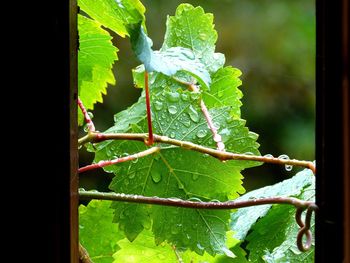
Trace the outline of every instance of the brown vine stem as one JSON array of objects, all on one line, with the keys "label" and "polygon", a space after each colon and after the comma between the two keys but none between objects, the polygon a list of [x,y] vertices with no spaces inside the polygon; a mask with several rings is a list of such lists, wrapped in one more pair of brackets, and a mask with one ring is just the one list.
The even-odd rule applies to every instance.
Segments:
[{"label": "brown vine stem", "polygon": [[82,167],[78,169],[78,173],[84,172],[86,171],[104,167],[107,166],[123,162],[134,160],[154,153],[159,151],[160,149],[160,147],[153,147],[141,152],[140,152],[130,155],[123,157],[118,158],[111,160],[106,160],[100,161],[97,163],[96,163]]},{"label": "brown vine stem", "polygon": [[[211,117],[209,112],[203,100],[201,99],[200,103],[202,112],[206,119],[208,125],[213,135],[213,138],[217,145],[217,149],[220,151],[225,151],[225,146],[223,142],[222,141],[221,135],[219,135],[217,129],[214,124]],[[189,89],[195,92],[199,92],[199,90],[195,84],[192,84],[188,83]]]},{"label": "brown vine stem", "polygon": [[151,204],[156,205],[171,206],[188,208],[201,209],[234,209],[247,207],[251,206],[271,204],[288,204],[296,206],[294,207],[305,209],[311,205],[314,205],[314,202],[310,201],[304,201],[296,198],[290,197],[272,197],[252,199],[246,200],[218,202],[201,202],[186,200],[175,198],[148,197],[140,195],[125,194],[121,193],[107,192],[87,191],[79,189],[79,197],[82,199],[90,199],[107,200],[128,202],[137,203]]},{"label": "brown vine stem", "polygon": [[[309,161],[304,161],[293,159],[285,159],[267,156],[259,156],[247,154],[241,154],[229,152],[222,151],[202,146],[191,142],[174,139],[164,136],[153,134],[154,142],[163,143],[176,146],[210,155],[221,160],[239,160],[256,161],[260,162],[277,164],[282,165],[288,165],[304,167],[312,170],[315,175],[316,173],[316,167],[314,163]],[[134,140],[144,142],[148,139],[148,133],[115,133],[105,134],[96,132],[88,134],[80,139],[79,140],[79,145],[81,145],[89,142],[94,143],[103,141],[108,140]]]},{"label": "brown vine stem", "polygon": [[79,97],[78,97],[77,101],[78,105],[82,112],[84,116],[84,118],[87,124],[88,130],[89,132],[93,132],[95,131],[95,127],[94,124],[91,119],[85,107]]},{"label": "brown vine stem", "polygon": [[81,244],[80,242],[79,244],[79,262],[82,263],[93,263],[93,261],[91,260],[89,255],[87,251]]}]

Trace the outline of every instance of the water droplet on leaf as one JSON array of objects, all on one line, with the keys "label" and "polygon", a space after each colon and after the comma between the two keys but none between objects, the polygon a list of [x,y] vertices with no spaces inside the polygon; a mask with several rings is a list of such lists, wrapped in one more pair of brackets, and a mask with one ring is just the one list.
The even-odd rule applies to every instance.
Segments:
[{"label": "water droplet on leaf", "polygon": [[163,106],[163,103],[159,101],[155,101],[154,105],[156,110],[159,110],[157,111],[162,110]]},{"label": "water droplet on leaf", "polygon": [[183,93],[181,95],[182,100],[187,101],[188,101],[189,98],[188,95],[189,94]]},{"label": "water droplet on leaf", "polygon": [[176,114],[177,112],[177,107],[173,105],[172,105],[168,107],[168,112],[171,114]]},{"label": "water droplet on leaf", "polygon": [[172,102],[177,102],[179,100],[180,96],[181,95],[177,92],[167,92],[166,95],[167,99]]},{"label": "water droplet on leaf", "polygon": [[171,132],[170,135],[171,138],[175,138],[175,132]]},{"label": "water droplet on leaf", "polygon": [[199,117],[198,112],[194,109],[192,105],[191,104],[187,111],[192,121],[197,122],[199,121]]},{"label": "water droplet on leaf", "polygon": [[202,138],[206,136],[207,132],[206,130],[199,130],[196,134],[196,135],[198,138]]},{"label": "water droplet on leaf", "polygon": [[192,173],[192,178],[194,181],[198,180],[199,176],[199,175],[194,173],[193,175]]},{"label": "water droplet on leaf", "polygon": [[154,183],[158,183],[160,182],[162,178],[161,174],[157,172],[153,172],[151,176]]},{"label": "water droplet on leaf", "polygon": [[136,173],[134,172],[133,172],[128,175],[129,179],[133,179],[135,177]]}]

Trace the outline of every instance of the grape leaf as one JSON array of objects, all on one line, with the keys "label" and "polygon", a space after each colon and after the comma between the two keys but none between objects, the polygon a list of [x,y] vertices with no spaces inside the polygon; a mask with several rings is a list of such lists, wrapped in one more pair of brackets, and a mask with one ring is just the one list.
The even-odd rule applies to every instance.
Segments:
[{"label": "grape leaf", "polygon": [[210,13],[205,13],[202,7],[194,7],[189,4],[182,4],[178,6],[175,16],[169,16],[167,20],[167,27],[164,42],[161,50],[165,50],[174,47],[182,47],[191,49],[195,53],[196,58],[200,59],[210,72],[215,72],[224,65],[225,61],[224,55],[220,53],[214,53],[215,49],[215,44],[217,40],[217,33],[214,28],[213,19],[213,15]]},{"label": "grape leaf", "polygon": [[90,0],[78,0],[78,4],[82,10],[86,13],[92,18],[97,21],[105,27],[109,28],[115,32],[119,35],[123,37],[128,34],[126,27],[126,25],[134,23],[138,23],[140,21],[145,21],[145,8],[142,3],[138,0],[106,0],[102,1]]},{"label": "grape leaf", "polygon": [[[252,228],[252,232],[246,238],[248,242],[247,248],[250,252],[249,255],[249,259],[254,262],[304,262],[314,262],[314,247],[304,253],[298,250],[296,243],[296,239],[299,227],[295,221],[295,207],[284,205],[274,205],[267,215],[259,220]],[[314,179],[312,184],[302,190],[302,193],[297,197],[303,200],[314,200],[315,190]],[[314,219],[311,225],[311,229],[314,234]]]},{"label": "grape leaf", "polygon": [[81,243],[87,250],[94,263],[109,263],[113,261],[112,255],[120,248],[117,244],[119,240],[124,238],[118,230],[117,224],[112,223],[113,215],[113,211],[110,207],[111,201],[92,200],[87,206],[81,205],[79,207],[79,239]]},{"label": "grape leaf", "polygon": [[[254,198],[259,198],[277,196],[298,196],[302,192],[304,188],[312,184],[314,180],[314,176],[311,170],[307,169],[302,170],[304,171],[299,172],[291,178],[271,186],[267,186],[250,192],[236,199],[237,200],[248,200]],[[236,212],[231,214],[231,228],[235,233],[235,237],[240,240],[244,240],[248,232],[258,219],[266,215],[272,205],[260,205],[262,206],[249,207],[240,209]]]},{"label": "grape leaf", "polygon": [[160,72],[168,76],[172,76],[179,71],[184,71],[192,75],[203,85],[208,88],[210,83],[210,76],[205,67],[198,59],[196,59],[193,53],[190,49],[179,47],[174,47],[161,51],[153,51],[152,48],[153,42],[145,33],[140,23],[127,26],[133,51],[137,57],[144,65],[146,71],[151,72],[155,71]]},{"label": "grape leaf", "polygon": [[[111,37],[108,32],[101,28],[99,23],[81,15],[78,15],[78,21],[79,39],[80,45],[78,55],[78,90],[80,99],[83,101],[84,105],[87,109],[93,109],[95,102],[102,102],[102,94],[106,94],[107,83],[116,84],[112,70],[112,65],[117,59],[117,53],[118,49],[114,47],[111,41]],[[81,125],[83,117],[81,113],[79,110],[79,122]]]},{"label": "grape leaf", "polygon": [[226,67],[220,69],[212,75],[212,82],[210,88],[210,92],[206,90],[203,94],[203,99],[207,107],[231,106],[231,115],[235,117],[240,117],[240,107],[242,104],[240,100],[243,95],[241,91],[237,88],[243,83],[239,78],[241,71],[235,68],[230,67]]},{"label": "grape leaf", "polygon": [[[188,263],[192,262],[199,263],[222,263],[226,262],[237,263],[245,263],[248,261],[241,261],[245,258],[243,254],[233,259],[229,259],[233,261],[225,261],[229,257],[216,255],[218,256],[213,257],[207,253],[201,256],[193,252],[187,251],[180,251],[176,248],[171,246],[165,242],[158,245],[154,244],[154,234],[149,230],[145,230],[132,242],[126,239],[124,239],[117,242],[121,249],[114,254],[115,259],[112,263],[122,263],[126,262],[131,263],[141,263],[145,262],[160,263],[166,263],[181,262]],[[239,241],[232,239],[232,234],[228,232],[227,236],[231,239],[227,246],[235,246]]]},{"label": "grape leaf", "polygon": [[[256,162],[234,161],[228,161],[224,163],[214,158],[206,156],[200,153],[172,147],[168,148],[164,147],[163,152],[139,159],[136,163],[125,163],[113,166],[105,167],[105,171],[116,173],[110,186],[112,190],[116,192],[138,194],[153,196],[185,198],[199,198],[203,200],[217,199],[222,201],[237,197],[239,193],[243,193],[244,189],[241,185],[242,176],[239,171],[258,164]],[[167,240],[178,247],[189,248],[199,253],[206,251],[210,254],[222,253],[228,250],[224,246],[229,215],[229,211],[210,211],[179,208],[171,208],[133,204],[116,203],[112,205],[116,209],[115,220],[131,241],[145,228],[149,228],[152,222],[157,244]],[[180,90],[160,89],[160,92],[151,94],[154,128],[155,132],[177,139],[190,141],[211,147],[215,147],[215,143],[199,106],[200,94]],[[227,135],[232,134],[236,136],[223,136],[223,140],[227,143],[228,149],[237,152],[252,152],[259,155],[257,149],[256,136],[248,131],[243,120],[232,118],[229,113],[229,107],[211,108],[210,113],[214,122],[217,123],[219,132],[225,129]],[[119,156],[125,153],[133,153],[147,149],[143,143],[126,141],[112,141],[107,144],[97,144],[95,162]],[[127,116],[127,111],[116,115],[116,128],[121,125],[125,128],[129,127],[128,132],[146,132],[147,124],[145,119],[126,127],[121,116]],[[110,131],[115,130],[121,130],[113,127]]]}]

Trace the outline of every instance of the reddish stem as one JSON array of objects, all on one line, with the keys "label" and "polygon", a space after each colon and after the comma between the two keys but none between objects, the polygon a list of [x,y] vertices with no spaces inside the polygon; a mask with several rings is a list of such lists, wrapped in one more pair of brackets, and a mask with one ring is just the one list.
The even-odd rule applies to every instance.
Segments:
[{"label": "reddish stem", "polygon": [[160,150],[160,148],[158,147],[153,147],[151,148],[146,150],[135,154],[124,157],[113,159],[115,160],[103,160],[93,164],[82,167],[78,169],[78,173],[79,173],[95,169],[100,168],[111,165],[119,163],[133,160],[137,159],[141,157],[144,157]]},{"label": "reddish stem", "polygon": [[84,116],[85,121],[86,121],[89,132],[93,132],[95,131],[95,127],[87,111],[79,97],[78,97],[77,101],[78,105],[80,108]]},{"label": "reddish stem", "polygon": [[148,80],[148,73],[146,70],[144,76],[145,76],[144,80],[145,84],[146,105],[147,115],[148,128],[148,132],[149,136],[148,135],[148,140],[145,141],[146,145],[152,145],[154,142],[152,126],[152,120],[151,113],[150,100]]},{"label": "reddish stem", "polygon": [[[220,151],[225,151],[225,146],[223,142],[222,141],[221,135],[219,135],[217,130],[215,126],[209,113],[208,109],[205,104],[203,100],[201,100],[200,105],[201,105],[201,109],[205,117],[209,127],[213,135],[213,138],[217,145],[217,149]],[[194,84],[190,84],[190,88],[192,91],[199,92],[199,90]]]}]

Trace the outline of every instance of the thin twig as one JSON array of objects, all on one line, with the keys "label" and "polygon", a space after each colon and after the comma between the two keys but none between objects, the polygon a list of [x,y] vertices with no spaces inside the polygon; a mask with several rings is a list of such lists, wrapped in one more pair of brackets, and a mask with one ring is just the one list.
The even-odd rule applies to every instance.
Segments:
[{"label": "thin twig", "polygon": [[[219,136],[217,129],[214,124],[211,117],[207,107],[206,106],[203,100],[201,99],[200,103],[202,112],[212,133],[213,134],[213,138],[217,145],[217,149],[220,151],[225,151],[225,146],[223,142],[222,143],[222,138],[220,134]],[[195,92],[199,92],[199,90],[195,84],[192,84],[188,83],[190,89]]]},{"label": "thin twig", "polygon": [[93,132],[95,131],[95,127],[87,111],[79,97],[78,97],[77,101],[78,105],[80,108],[84,116],[85,121],[87,124],[88,130],[89,132]]},{"label": "thin twig", "polygon": [[186,200],[175,198],[145,197],[147,196],[118,193],[110,192],[84,191],[80,189],[79,192],[79,197],[82,199],[90,199],[107,200],[128,202],[149,204],[158,205],[179,207],[199,209],[234,209],[246,207],[259,205],[274,204],[289,204],[299,208],[306,208],[314,204],[314,202],[308,201],[304,201],[296,198],[290,197],[273,197],[261,198],[245,200],[218,202],[210,201],[212,202],[201,202]]},{"label": "thin twig", "polygon": [[81,244],[80,242],[79,244],[79,262],[82,263],[93,263],[93,261],[91,260],[89,255],[87,251]]},{"label": "thin twig", "polygon": [[[195,144],[191,142],[174,139],[164,136],[153,134],[154,142],[163,143],[178,146],[187,149],[192,150],[206,154],[210,155],[221,160],[239,160],[256,161],[260,162],[277,164],[282,165],[288,165],[304,167],[312,170],[313,173],[316,174],[316,168],[314,163],[309,161],[304,161],[293,159],[285,159],[267,156],[259,156],[247,154],[241,154],[221,151],[214,149]],[[148,138],[148,134],[144,133],[112,133],[108,134],[98,133],[91,133],[78,140],[80,145],[89,142],[95,143],[107,140],[133,140],[140,141],[144,142]]]},{"label": "thin twig", "polygon": [[144,141],[148,146],[152,145],[154,141],[153,134],[152,123],[152,119],[150,101],[149,88],[148,73],[146,70],[144,73],[145,95],[146,99],[147,122],[148,124],[148,139]]},{"label": "thin twig", "polygon": [[160,147],[153,147],[141,152],[140,152],[127,156],[110,160],[106,160],[100,161],[97,163],[96,163],[82,167],[78,169],[78,173],[84,172],[90,170],[97,169],[95,168],[100,168],[111,165],[123,162],[134,160],[154,153],[160,150]]}]

